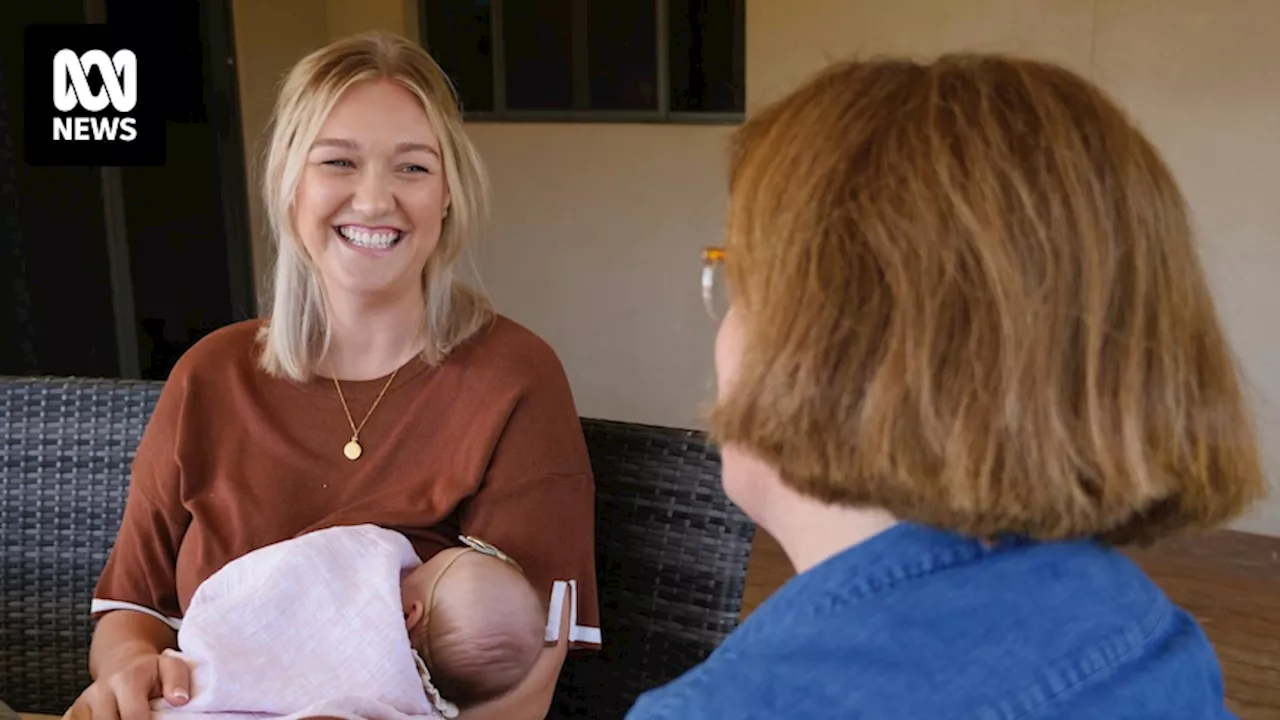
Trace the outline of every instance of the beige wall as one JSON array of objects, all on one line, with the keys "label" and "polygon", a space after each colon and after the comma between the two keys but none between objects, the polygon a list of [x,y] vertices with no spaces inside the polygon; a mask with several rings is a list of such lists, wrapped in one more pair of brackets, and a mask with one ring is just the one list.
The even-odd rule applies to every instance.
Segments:
[{"label": "beige wall", "polygon": [[250,225],[253,231],[252,247],[258,295],[262,294],[270,264],[271,253],[258,183],[265,150],[264,137],[280,79],[289,66],[307,53],[324,45],[329,39],[328,21],[325,0],[233,0],[232,8],[237,60],[237,79],[240,87],[242,130],[245,148],[245,165],[248,176]]},{"label": "beige wall", "polygon": [[370,30],[384,30],[403,34],[409,37],[416,36],[417,16],[417,0],[326,0],[329,34],[331,38],[336,39],[349,35]]},{"label": "beige wall", "polygon": [[534,329],[556,347],[573,384],[580,414],[679,427],[699,427],[703,401],[711,399],[714,379],[711,355],[715,327],[703,308],[699,286],[701,246],[720,243],[722,214],[726,204],[724,142],[729,128],[700,126],[531,125],[474,123],[469,128],[495,179],[494,226],[478,254],[481,277],[499,310]]},{"label": "beige wall", "polygon": [[1073,69],[1087,72],[1091,56],[1094,0],[860,0],[848,3],[842,0],[747,0],[747,87],[749,107],[774,99],[828,62],[854,54],[869,56],[888,54],[926,58],[932,54],[961,49],[1028,53],[1067,65]]},{"label": "beige wall", "polygon": [[1202,254],[1230,340],[1234,344],[1255,401],[1264,456],[1272,482],[1273,497],[1242,525],[1246,528],[1280,535],[1280,152],[1280,3],[1266,0],[1109,0],[1099,3],[1093,77],[1122,101],[1161,149],[1179,179],[1193,209],[1200,234]]},{"label": "beige wall", "polygon": [[[1273,200],[1280,181],[1280,6],[1270,0],[787,0],[748,0],[748,103],[751,109],[779,95],[829,60],[855,53],[929,55],[963,48],[1015,52],[1056,60],[1093,78],[1127,107],[1165,153],[1188,194],[1202,233],[1204,258],[1229,331],[1255,395],[1260,430],[1272,479],[1280,478],[1280,322],[1280,203]],[[501,310],[546,337],[565,360],[582,414],[695,428],[712,388],[711,345],[714,332],[702,313],[697,288],[698,249],[718,241],[725,202],[723,145],[730,128],[693,126],[474,124],[469,126],[493,174],[497,198],[493,227],[477,254],[481,277]],[[416,19],[402,0],[384,0],[361,7],[358,0],[312,0],[323,7],[330,36],[375,26],[412,34]],[[263,31],[262,39],[300,49],[317,36],[292,20]],[[1280,534],[1280,495],[1242,523],[1243,528]],[[278,62],[253,69],[263,78],[284,68]]]}]

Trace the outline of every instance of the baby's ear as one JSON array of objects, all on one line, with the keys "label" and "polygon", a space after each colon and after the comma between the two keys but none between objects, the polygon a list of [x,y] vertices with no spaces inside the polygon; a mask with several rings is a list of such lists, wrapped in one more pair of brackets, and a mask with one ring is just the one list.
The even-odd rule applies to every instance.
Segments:
[{"label": "baby's ear", "polygon": [[424,606],[421,601],[415,600],[408,604],[405,610],[406,630],[410,630],[421,622],[424,612]]}]

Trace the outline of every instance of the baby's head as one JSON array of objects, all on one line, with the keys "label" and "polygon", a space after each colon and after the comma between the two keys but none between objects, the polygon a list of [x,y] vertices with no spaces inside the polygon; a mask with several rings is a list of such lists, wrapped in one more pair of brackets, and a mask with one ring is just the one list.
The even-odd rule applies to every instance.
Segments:
[{"label": "baby's head", "polygon": [[443,697],[462,708],[503,695],[526,677],[543,646],[546,612],[534,589],[514,564],[468,547],[444,550],[404,576],[402,583],[402,596],[411,645],[425,660],[434,685]]}]

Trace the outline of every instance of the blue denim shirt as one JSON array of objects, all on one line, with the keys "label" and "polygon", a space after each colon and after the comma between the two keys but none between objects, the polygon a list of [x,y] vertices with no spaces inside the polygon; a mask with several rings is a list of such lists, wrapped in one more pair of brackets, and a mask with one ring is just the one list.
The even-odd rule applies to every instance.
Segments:
[{"label": "blue denim shirt", "polygon": [[1224,708],[1223,682],[1215,654],[1196,622],[1176,606],[1124,555],[1088,542],[1056,543],[1003,542],[990,547],[952,534],[902,523],[794,577],[753,613],[705,662],[668,685],[643,694],[626,718],[632,720],[727,718],[825,718],[915,720],[971,719],[976,720],[1217,720],[1235,717]]}]

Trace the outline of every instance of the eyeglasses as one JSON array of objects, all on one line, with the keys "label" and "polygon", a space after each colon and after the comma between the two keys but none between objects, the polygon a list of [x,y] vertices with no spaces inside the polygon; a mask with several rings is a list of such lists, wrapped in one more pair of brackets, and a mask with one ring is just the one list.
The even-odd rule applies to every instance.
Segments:
[{"label": "eyeglasses", "polygon": [[709,315],[716,321],[723,319],[728,309],[728,298],[726,284],[723,277],[726,252],[723,247],[705,247],[702,252],[702,263],[701,286],[704,304]]}]

